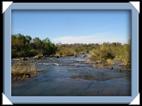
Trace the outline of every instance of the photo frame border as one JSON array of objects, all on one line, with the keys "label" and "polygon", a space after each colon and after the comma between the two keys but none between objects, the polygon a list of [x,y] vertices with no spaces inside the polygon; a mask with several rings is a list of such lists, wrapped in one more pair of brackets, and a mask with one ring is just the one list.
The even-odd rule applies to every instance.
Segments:
[{"label": "photo frame border", "polygon": [[[4,31],[4,72],[3,93],[9,100],[12,104],[42,104],[60,104],[58,103],[65,104],[69,103],[74,104],[81,104],[79,103],[88,104],[107,104],[105,103],[114,104],[114,103],[121,104],[131,104],[134,99],[139,95],[139,63],[138,56],[139,51],[138,47],[139,41],[138,43],[139,35],[139,9],[135,8],[134,4],[130,2],[128,3],[15,3],[9,2],[7,9],[3,7]],[[131,34],[132,32],[131,41],[131,54],[132,52],[131,59],[132,66],[131,71],[132,69],[131,76],[131,96],[12,96],[11,93],[11,42],[11,16],[12,10],[115,10],[129,10],[131,13]]]}]

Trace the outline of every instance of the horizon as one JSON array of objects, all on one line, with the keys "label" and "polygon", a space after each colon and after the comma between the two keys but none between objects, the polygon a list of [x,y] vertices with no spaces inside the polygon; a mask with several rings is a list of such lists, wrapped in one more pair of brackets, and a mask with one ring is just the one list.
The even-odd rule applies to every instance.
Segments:
[{"label": "horizon", "polygon": [[[65,44],[65,45],[72,45],[72,44],[83,44],[83,45],[85,44],[85,45],[89,45],[89,44],[103,44],[104,43],[112,44],[112,43],[119,43],[123,45],[123,44],[128,44],[128,42],[125,43],[122,43],[122,42],[115,42],[114,40],[113,42],[80,43],[78,42],[78,43],[61,43],[61,42],[56,43],[52,41],[49,39],[53,43],[57,45],[64,45]],[[22,33],[12,34],[12,37],[13,35],[18,35],[19,34],[23,35],[23,36],[30,36],[31,37],[31,35],[20,34]],[[40,37],[38,37],[41,41],[45,39],[41,39]],[[33,38],[32,36],[32,39],[37,38],[35,37]],[[48,38],[48,37],[47,37]],[[46,38],[45,38],[46,39]]]},{"label": "horizon", "polygon": [[100,44],[106,42],[111,42],[109,43],[118,42],[123,44],[127,43],[130,38],[130,27],[129,29],[130,23],[130,15],[128,11],[18,11],[14,10],[16,11],[12,11],[12,34],[23,33],[21,34],[29,35],[33,38],[38,37],[42,40],[42,39],[49,38],[52,42],[56,44],[60,43],[65,44],[70,44],[81,43],[85,44],[92,43],[98,43]]}]

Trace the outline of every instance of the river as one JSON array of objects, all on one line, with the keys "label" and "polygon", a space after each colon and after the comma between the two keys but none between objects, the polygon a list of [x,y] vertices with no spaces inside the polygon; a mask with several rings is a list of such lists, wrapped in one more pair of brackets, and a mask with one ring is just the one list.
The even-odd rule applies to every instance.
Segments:
[{"label": "river", "polygon": [[98,69],[94,67],[90,64],[86,63],[85,58],[81,57],[75,57],[72,56],[68,57],[62,57],[58,58],[52,57],[47,57],[43,59],[36,62],[36,64],[38,71],[39,71],[37,76],[32,78],[26,79],[27,80],[12,81],[12,96],[130,96],[131,94],[131,83],[130,72],[125,72],[127,71],[121,72],[117,71],[108,69],[106,68],[102,69]]}]

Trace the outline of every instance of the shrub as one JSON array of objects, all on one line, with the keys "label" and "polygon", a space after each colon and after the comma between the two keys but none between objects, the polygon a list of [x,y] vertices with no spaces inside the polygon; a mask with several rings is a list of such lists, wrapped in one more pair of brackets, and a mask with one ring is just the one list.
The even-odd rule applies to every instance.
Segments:
[{"label": "shrub", "polygon": [[56,47],[51,41],[47,38],[43,40],[41,40],[37,37],[32,39],[30,36],[26,36],[21,34],[16,34],[12,35],[12,56],[13,58],[18,57],[32,57],[39,54],[40,53],[44,55],[50,55],[54,54],[57,48]]},{"label": "shrub", "polygon": [[131,64],[129,63],[131,63],[130,58],[130,44],[123,44],[125,45],[115,43],[109,44],[109,43],[107,44],[103,44],[98,46],[91,50],[90,49],[89,56],[90,60],[93,61],[101,61],[102,64],[107,64],[111,65],[117,61],[122,64],[128,67],[130,67]]},{"label": "shrub", "polygon": [[25,79],[27,77],[32,77],[36,75],[37,75],[37,69],[34,63],[24,62],[19,62],[19,61],[15,63],[12,65],[12,77],[14,80],[19,79]]}]

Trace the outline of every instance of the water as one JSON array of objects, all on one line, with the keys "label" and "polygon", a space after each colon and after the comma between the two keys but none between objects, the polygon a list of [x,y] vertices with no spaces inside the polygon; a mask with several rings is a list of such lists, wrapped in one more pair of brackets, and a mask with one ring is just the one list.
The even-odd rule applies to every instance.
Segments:
[{"label": "water", "polygon": [[79,57],[78,58],[74,57],[65,57],[57,58],[54,57],[50,58],[46,58],[37,62],[36,65],[39,71],[37,76],[23,81],[13,81],[12,84],[12,95],[15,96],[129,96],[131,95],[130,72],[120,72],[108,69],[97,69],[92,66],[92,65],[85,62],[85,58]]}]

